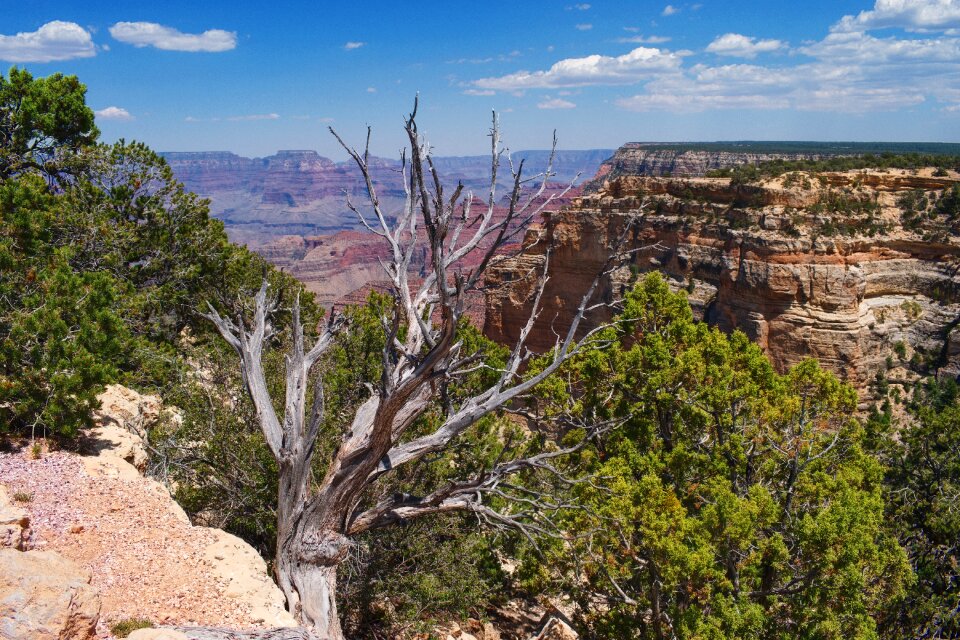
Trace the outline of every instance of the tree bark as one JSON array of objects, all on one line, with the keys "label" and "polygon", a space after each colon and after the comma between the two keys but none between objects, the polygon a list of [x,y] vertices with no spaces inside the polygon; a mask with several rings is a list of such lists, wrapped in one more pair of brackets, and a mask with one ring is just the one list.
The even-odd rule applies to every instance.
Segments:
[{"label": "tree bark", "polygon": [[295,627],[287,628],[279,628],[249,631],[240,631],[216,627],[202,627],[164,626],[159,629],[169,629],[183,633],[190,640],[323,640],[308,629]]},{"label": "tree bark", "polygon": [[304,625],[313,629],[318,636],[326,640],[343,640],[343,634],[337,609],[336,597],[338,568],[347,555],[350,541],[336,531],[297,527],[291,533],[280,537],[276,569],[279,586],[285,595],[292,614]]}]

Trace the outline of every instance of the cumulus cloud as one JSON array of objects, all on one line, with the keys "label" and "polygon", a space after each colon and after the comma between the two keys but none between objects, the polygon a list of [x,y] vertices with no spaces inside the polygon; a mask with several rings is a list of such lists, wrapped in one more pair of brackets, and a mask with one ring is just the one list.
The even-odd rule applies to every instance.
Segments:
[{"label": "cumulus cloud", "polygon": [[679,8],[669,4],[664,7],[660,15],[666,17],[676,14],[681,10]]},{"label": "cumulus cloud", "polygon": [[575,103],[559,98],[547,99],[537,104],[537,108],[546,110],[559,109],[571,109],[576,107]]},{"label": "cumulus cloud", "polygon": [[16,63],[35,62],[49,62],[91,57],[96,54],[96,48],[88,31],[76,23],[63,21],[51,21],[41,26],[36,32],[21,32],[14,35],[0,35],[0,60]]},{"label": "cumulus cloud", "polygon": [[343,48],[346,50],[354,50],[362,47],[366,45],[366,42],[358,41],[349,41],[344,44]]},{"label": "cumulus cloud", "polygon": [[95,111],[95,114],[98,119],[106,120],[129,121],[133,120],[134,118],[126,109],[114,106],[110,106],[103,109]]},{"label": "cumulus cloud", "polygon": [[[878,38],[862,32],[833,32],[821,41],[802,47],[800,51],[809,56],[828,62],[851,64],[890,64],[894,63],[911,64],[949,63],[956,65],[960,60],[960,40],[952,37],[909,39],[892,37]],[[923,69],[917,68],[915,72],[923,72]]]},{"label": "cumulus cloud", "polygon": [[199,34],[183,33],[174,28],[151,22],[118,22],[108,29],[114,39],[140,48],[149,46],[168,51],[201,52],[221,52],[234,49],[237,45],[237,33],[218,29],[211,29]]},{"label": "cumulus cloud", "polygon": [[579,58],[570,58],[559,61],[545,71],[520,71],[506,76],[478,79],[474,84],[477,88],[500,90],[518,90],[536,88],[567,87],[602,85],[631,84],[658,74],[677,70],[682,63],[682,57],[677,53],[653,48],[639,47],[626,54],[615,57],[596,55]]},{"label": "cumulus cloud", "polygon": [[[708,110],[738,109],[819,111],[845,113],[861,113],[896,110],[923,104],[931,97],[945,103],[950,99],[937,79],[943,71],[937,64],[911,76],[903,70],[904,65],[870,65],[825,59],[790,67],[773,67],[745,64],[715,66],[697,65],[679,74],[657,78],[646,84],[642,93],[617,100],[617,107],[636,111],[659,111],[696,112]],[[960,63],[954,63],[954,69],[960,72]]]},{"label": "cumulus cloud", "polygon": [[[832,29],[821,38],[791,49],[786,42],[731,33],[719,36],[705,48],[709,53],[744,58],[740,64],[695,64],[688,51],[641,47],[621,56],[594,55],[560,60],[548,68],[480,79],[473,82],[467,92],[507,91],[521,94],[527,90],[550,89],[551,95],[541,96],[540,108],[564,108],[561,89],[608,85],[630,86],[632,90],[614,102],[620,108],[639,111],[691,112],[730,109],[817,111],[858,114],[916,108],[919,104],[944,111],[960,106],[960,89],[950,80],[960,76],[960,26],[954,28],[949,16],[960,0],[916,0],[910,4],[892,0],[877,0],[873,11],[854,18],[862,25],[879,25],[897,15],[901,25],[911,25],[912,34],[876,34],[867,29]],[[775,57],[776,63],[753,63],[758,54],[789,50],[792,55]],[[632,39],[646,39],[637,27],[624,27]]]},{"label": "cumulus cloud", "polygon": [[718,37],[709,44],[706,49],[707,52],[725,56],[740,57],[752,59],[761,53],[774,52],[782,49],[786,46],[782,41],[774,39],[757,40],[757,38],[734,33],[728,33]]},{"label": "cumulus cloud", "polygon": [[844,16],[834,27],[834,31],[856,31],[887,28],[901,28],[918,31],[942,31],[960,28],[960,0],[876,0],[873,10],[863,11],[856,16]]}]

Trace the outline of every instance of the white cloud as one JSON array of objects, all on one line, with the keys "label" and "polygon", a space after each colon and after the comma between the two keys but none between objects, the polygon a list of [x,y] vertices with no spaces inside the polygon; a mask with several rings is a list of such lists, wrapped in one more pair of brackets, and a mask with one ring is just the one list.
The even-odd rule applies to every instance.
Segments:
[{"label": "white cloud", "polygon": [[491,96],[496,94],[495,90],[485,89],[467,89],[463,91],[463,95],[476,96]]},{"label": "white cloud", "polygon": [[117,40],[138,47],[151,46],[162,50],[192,52],[221,52],[234,49],[237,45],[237,33],[218,29],[211,29],[199,34],[191,34],[183,33],[171,27],[149,22],[118,22],[109,28],[110,35]]},{"label": "white cloud", "polygon": [[377,89],[376,88],[371,86],[372,87],[368,87],[366,90],[367,93],[376,93],[377,91]]},{"label": "white cloud", "polygon": [[233,116],[226,118],[227,121],[234,122],[254,121],[277,120],[281,118],[278,113],[269,113],[267,114],[256,114]]},{"label": "white cloud", "polygon": [[634,36],[618,38],[616,42],[623,43],[650,44],[662,44],[671,41],[671,37],[661,36],[650,36],[636,35]]},{"label": "white cloud", "polygon": [[[595,55],[561,60],[543,70],[523,71],[475,80],[468,91],[503,91],[518,94],[537,89],[551,89],[551,95],[541,96],[540,108],[560,108],[563,94],[557,89],[612,85],[632,86],[630,92],[614,102],[621,108],[639,111],[693,112],[728,109],[813,111],[859,114],[917,108],[949,110],[960,104],[960,89],[954,79],[960,77],[960,28],[938,31],[914,29],[913,33],[877,36],[866,30],[832,30],[820,39],[792,49],[786,42],[731,33],[717,37],[705,50],[715,54],[752,59],[765,52],[788,52],[792,55],[776,57],[776,63],[696,64],[689,51],[640,47],[622,56]],[[915,18],[911,25],[950,25],[941,17],[936,18]],[[645,38],[637,27],[625,27],[630,39]],[[937,6],[944,12],[960,0],[941,0]],[[890,9],[895,3],[891,0],[876,3],[877,11]],[[928,0],[917,0],[911,7],[930,7]]]},{"label": "white cloud", "polygon": [[862,32],[833,32],[819,42],[808,45],[800,49],[802,53],[825,62],[872,65],[896,63],[905,63],[928,64],[936,62],[957,64],[960,60],[960,39],[949,37],[937,38],[905,39],[893,37],[885,38],[877,38]]},{"label": "white cloud", "polygon": [[758,40],[754,37],[750,37],[734,33],[728,33],[714,39],[706,48],[707,52],[719,55],[748,58],[754,58],[757,54],[777,51],[783,49],[786,45],[782,41],[773,39]]},{"label": "white cloud", "polygon": [[90,32],[73,22],[51,21],[41,26],[36,32],[21,32],[14,35],[0,35],[0,60],[16,63],[33,62],[49,62],[91,57],[96,54],[96,48],[92,40]]},{"label": "white cloud", "polygon": [[654,48],[639,47],[628,53],[617,57],[594,55],[581,58],[570,58],[559,61],[545,71],[521,71],[504,76],[480,79],[474,82],[475,86],[482,89],[508,90],[599,85],[631,84],[664,73],[676,71],[682,65],[682,55]]},{"label": "white cloud", "polygon": [[900,28],[919,31],[939,31],[960,28],[960,0],[876,0],[873,10],[863,11],[856,16],[844,16],[834,27],[834,31],[856,31],[887,28]]},{"label": "white cloud", "polygon": [[594,25],[587,23],[583,23],[585,24],[579,24],[575,25],[575,29],[582,31],[587,31],[592,29]]},{"label": "white cloud", "polygon": [[664,8],[660,14],[665,17],[669,16],[674,15],[680,11],[680,9],[668,3]]},{"label": "white cloud", "polygon": [[103,109],[95,111],[95,114],[98,119],[108,120],[129,121],[133,120],[134,118],[126,109],[114,106],[110,106]]},{"label": "white cloud", "polygon": [[591,5],[587,3],[582,3],[574,5],[574,8],[581,11],[586,11],[590,9]]},{"label": "white cloud", "polygon": [[346,50],[354,50],[362,47],[366,45],[366,42],[358,41],[348,41],[342,46]]},{"label": "white cloud", "polygon": [[575,103],[559,98],[548,99],[536,104],[539,109],[553,110],[551,109],[571,109],[576,107]]}]

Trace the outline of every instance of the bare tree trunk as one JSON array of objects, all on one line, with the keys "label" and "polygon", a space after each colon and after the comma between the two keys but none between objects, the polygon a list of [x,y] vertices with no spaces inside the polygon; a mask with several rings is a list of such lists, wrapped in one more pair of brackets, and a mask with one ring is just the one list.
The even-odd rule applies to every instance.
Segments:
[{"label": "bare tree trunk", "polygon": [[330,564],[323,560],[315,561],[305,558],[297,550],[289,550],[277,559],[277,571],[279,580],[288,602],[298,602],[299,612],[296,617],[301,623],[310,628],[321,638],[328,640],[343,640],[343,634],[337,609],[336,596],[338,563]]},{"label": "bare tree trunk", "polygon": [[[350,536],[430,514],[467,510],[492,526],[516,527],[532,540],[532,534],[546,532],[543,516],[564,506],[526,488],[518,498],[526,508],[501,512],[489,503],[512,497],[504,479],[521,472],[539,471],[572,484],[552,463],[556,458],[572,454],[616,422],[583,425],[589,436],[572,446],[525,456],[517,449],[480,473],[445,483],[423,497],[394,493],[372,505],[364,503],[364,492],[400,466],[415,464],[452,446],[473,424],[511,405],[584,349],[604,330],[600,327],[575,340],[580,321],[592,308],[597,285],[618,260],[627,229],[583,298],[567,333],[558,336],[551,362],[531,377],[519,374],[531,356],[524,343],[539,314],[548,261],[540,274],[532,313],[504,366],[494,369],[500,376],[488,388],[445,408],[442,423],[431,432],[408,438],[406,433],[442,391],[484,365],[484,352],[468,353],[458,335],[469,292],[481,289],[485,270],[500,258],[499,253],[536,219],[555,196],[540,200],[551,172],[542,173],[539,189],[523,202],[523,163],[510,163],[513,185],[504,218],[497,220],[497,170],[506,151],[500,146],[497,116],[493,116],[490,193],[480,213],[473,212],[473,194],[464,195],[461,184],[448,197],[415,122],[416,102],[406,124],[412,162],[402,164],[407,201],[396,219],[382,211],[369,165],[369,144],[362,154],[343,144],[362,172],[375,222],[347,201],[363,225],[388,243],[393,257],[384,266],[393,286],[393,305],[381,318],[384,335],[381,378],[368,399],[358,407],[319,483],[312,478],[313,454],[324,416],[322,373],[313,384],[313,401],[307,409],[311,372],[341,329],[351,330],[333,315],[311,349],[305,348],[298,296],[291,310],[291,349],[287,352],[284,410],[279,416],[270,393],[261,357],[276,331],[269,318],[280,304],[263,281],[251,314],[224,317],[211,305],[207,316],[240,357],[243,377],[268,445],[279,466],[276,578],[293,616],[326,640],[343,640],[336,602],[337,570],[350,551]],[[411,261],[419,252],[418,227],[421,223],[426,230],[431,268],[417,284],[408,279]],[[478,256],[479,264],[469,268],[461,266],[466,256]]]},{"label": "bare tree trunk", "polygon": [[307,628],[278,628],[262,630],[242,631],[218,627],[163,626],[158,629],[170,629],[182,633],[190,640],[323,640]]},{"label": "bare tree trunk", "polygon": [[320,500],[305,501],[311,477],[311,470],[301,455],[298,460],[281,464],[281,478],[279,489],[276,576],[278,584],[286,596],[288,607],[298,621],[311,628],[323,639],[342,640],[343,636],[337,609],[336,599],[338,566],[347,557],[350,541],[337,530],[336,522],[343,520],[333,516]]}]

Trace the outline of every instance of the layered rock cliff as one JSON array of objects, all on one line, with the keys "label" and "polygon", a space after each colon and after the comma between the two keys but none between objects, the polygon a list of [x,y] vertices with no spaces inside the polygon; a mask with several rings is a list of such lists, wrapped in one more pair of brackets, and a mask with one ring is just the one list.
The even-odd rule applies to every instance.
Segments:
[{"label": "layered rock cliff", "polygon": [[[620,177],[606,183],[597,194],[581,196],[572,206],[547,215],[542,229],[529,232],[529,243],[541,239],[530,253],[503,264],[490,274],[485,331],[493,340],[514,342],[531,310],[534,275],[542,269],[546,247],[551,244],[550,275],[544,297],[544,308],[528,342],[540,351],[552,347],[554,331],[564,332],[589,285],[606,260],[613,240],[633,220],[627,248],[638,250],[628,264],[602,280],[598,298],[612,302],[643,272],[659,270],[679,289],[686,289],[697,316],[725,330],[741,329],[762,346],[780,370],[810,355],[865,391],[878,374],[894,377],[932,371],[955,376],[960,372],[960,201],[957,174],[934,178],[931,170],[813,174],[796,173],[755,185],[732,185],[728,179]],[[599,310],[588,318],[590,327],[610,318],[610,310]]]},{"label": "layered rock cliff", "polygon": [[706,144],[698,148],[684,148],[673,145],[660,145],[653,143],[627,143],[619,148],[612,156],[601,164],[597,174],[584,185],[586,191],[596,191],[606,182],[622,176],[683,176],[688,177],[703,176],[711,171],[745,165],[756,165],[774,160],[815,160],[839,154],[824,151],[790,152],[761,151],[748,145],[739,151],[734,143],[710,150]]}]

